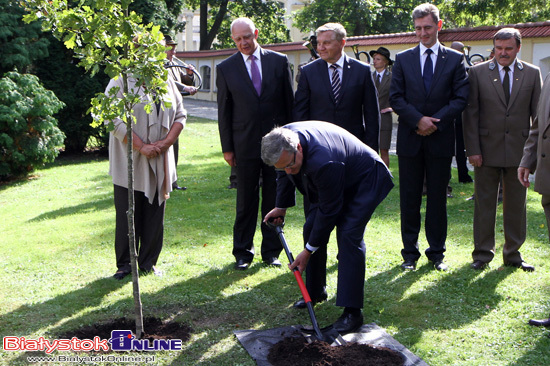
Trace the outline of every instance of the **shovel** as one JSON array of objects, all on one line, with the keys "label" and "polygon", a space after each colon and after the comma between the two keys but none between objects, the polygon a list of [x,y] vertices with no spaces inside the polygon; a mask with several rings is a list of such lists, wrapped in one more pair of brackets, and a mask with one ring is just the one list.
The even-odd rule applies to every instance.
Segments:
[{"label": "shovel", "polygon": [[[313,328],[314,334],[309,334],[306,338],[309,343],[315,340],[323,341],[333,345],[343,345],[347,343],[340,334],[331,325],[322,329],[320,328],[315,315],[312,302],[308,292],[298,268],[294,268],[293,272],[307,307]],[[277,233],[288,258],[290,264],[294,262],[294,258],[285,239],[283,231],[284,221],[279,225],[275,225],[271,219],[267,223],[268,227],[274,229]]]}]

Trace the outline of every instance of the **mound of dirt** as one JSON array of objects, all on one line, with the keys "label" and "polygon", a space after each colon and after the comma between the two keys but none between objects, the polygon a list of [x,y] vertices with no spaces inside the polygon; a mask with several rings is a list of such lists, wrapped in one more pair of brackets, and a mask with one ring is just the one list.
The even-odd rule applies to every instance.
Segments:
[{"label": "mound of dirt", "polygon": [[[152,341],[155,339],[181,339],[183,343],[189,340],[192,330],[189,326],[174,321],[164,322],[160,318],[151,317],[144,317],[144,333],[141,338]],[[81,339],[93,339],[96,335],[103,339],[111,339],[111,330],[130,330],[135,333],[135,319],[118,318],[104,323],[99,323],[71,331],[59,336],[64,339],[70,339],[74,337]]]},{"label": "mound of dirt", "polygon": [[302,337],[286,337],[281,341],[272,346],[268,355],[268,361],[274,366],[300,366],[304,365],[319,366],[401,366],[405,363],[402,357],[398,352],[383,347],[377,348],[367,344],[351,343],[341,346],[331,346],[327,343],[322,341],[315,341],[309,344],[306,339]]}]

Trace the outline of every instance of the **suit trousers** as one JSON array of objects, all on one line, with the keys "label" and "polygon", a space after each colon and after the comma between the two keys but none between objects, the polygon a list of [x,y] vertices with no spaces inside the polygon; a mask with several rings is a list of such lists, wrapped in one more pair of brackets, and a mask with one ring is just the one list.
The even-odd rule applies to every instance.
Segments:
[{"label": "suit trousers", "polygon": [[[394,185],[383,163],[376,163],[376,168],[354,191],[344,195],[344,204],[336,224],[336,236],[338,248],[338,270],[336,306],[358,308],[363,308],[364,292],[366,249],[364,240],[365,228],[375,209],[387,195]],[[318,298],[325,289],[326,285],[326,275],[327,245],[325,244],[312,254],[306,269],[306,286],[312,298]],[[315,216],[319,211],[318,205],[307,203],[308,208],[304,230],[304,243],[307,243],[315,220]]]},{"label": "suit trousers", "polygon": [[[134,191],[135,215],[134,221],[136,245],[138,256],[138,265],[140,270],[150,271],[157,261],[163,246],[163,234],[164,224],[165,202],[158,206],[158,192],[151,205],[143,192]],[[114,184],[114,201],[116,213],[115,250],[117,267],[119,271],[131,272],[128,231],[127,210],[128,212],[128,189]]]},{"label": "suit trousers", "polygon": [[471,182],[468,172],[469,172],[466,161],[465,147],[464,142],[462,118],[460,115],[455,120],[455,158],[457,166],[459,182]]},{"label": "suit trousers", "polygon": [[452,157],[435,157],[426,152],[424,148],[417,155],[412,157],[398,156],[400,189],[401,233],[404,247],[401,252],[403,259],[417,261],[421,255],[419,249],[418,240],[421,223],[421,216],[420,212],[424,179],[426,176],[426,197],[425,232],[429,247],[425,252],[428,260],[435,262],[443,260],[446,248],[445,244],[447,233],[447,187],[450,175],[450,169]]},{"label": "suit trousers", "polygon": [[542,208],[543,207],[546,218],[548,231],[549,231],[549,241],[550,239],[550,195],[544,195],[543,193],[541,201]]},{"label": "suit trousers", "polygon": [[[233,254],[237,260],[242,259],[251,263],[255,253],[253,241],[257,225],[260,194],[260,176],[262,176],[262,184],[261,191],[262,195],[261,210],[262,220],[271,209],[275,207],[276,191],[276,173],[273,167],[268,166],[260,159],[242,161],[238,160],[236,168],[238,180],[237,188],[236,211],[236,216],[233,231]],[[282,245],[279,240],[275,231],[269,228],[262,221],[261,226],[262,238],[261,251],[262,259],[267,260],[272,257],[278,257],[282,249]]]},{"label": "suit trousers", "polygon": [[502,177],[503,193],[503,225],[505,240],[503,251],[503,259],[505,264],[518,264],[523,261],[519,249],[526,238],[526,188],[522,186],[517,177],[517,167],[494,167],[482,166],[474,168],[475,174],[475,202],[473,230],[474,234],[474,249],[472,256],[474,261],[479,260],[488,263],[493,259],[495,252],[495,227],[499,185]]}]

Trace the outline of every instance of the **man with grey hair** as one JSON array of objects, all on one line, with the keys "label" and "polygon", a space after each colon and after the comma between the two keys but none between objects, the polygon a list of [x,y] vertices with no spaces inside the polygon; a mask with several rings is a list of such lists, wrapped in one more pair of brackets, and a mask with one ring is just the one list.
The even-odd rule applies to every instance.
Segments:
[{"label": "man with grey hair", "polygon": [[392,80],[390,88],[390,105],[398,116],[397,151],[400,176],[400,199],[403,270],[415,270],[417,262],[421,255],[418,242],[421,223],[421,209],[424,180],[426,181],[426,199],[425,232],[429,247],[424,253],[437,271],[444,271],[449,268],[444,262],[447,232],[447,207],[446,203],[452,156],[454,155],[454,119],[464,110],[468,93],[468,83],[461,53],[441,45],[438,40],[438,33],[442,26],[437,7],[432,4],[424,3],[415,8],[412,14],[416,34],[420,45],[399,53],[392,69]]},{"label": "man with grey hair", "polygon": [[495,255],[495,224],[498,192],[500,181],[503,187],[503,222],[504,236],[503,261],[505,265],[521,268],[525,271],[534,271],[534,267],[524,261],[519,251],[526,237],[526,189],[517,179],[517,172],[532,121],[535,117],[541,89],[542,80],[539,68],[516,58],[521,48],[521,33],[515,28],[502,28],[493,37],[495,56],[489,61],[475,65],[469,70],[470,90],[468,105],[463,114],[463,124],[466,152],[470,163],[474,166],[475,178],[475,202],[473,232],[474,246],[472,268],[478,270],[485,268]]},{"label": "man with grey hair", "polygon": [[320,120],[333,123],[347,130],[376,151],[379,147],[379,139],[380,117],[377,94],[371,74],[369,65],[361,61],[349,58],[344,52],[346,41],[346,30],[340,23],[327,23],[316,29],[317,43],[317,51],[320,58],[303,66],[295,97],[293,116],[293,121]]},{"label": "man with grey hair", "polygon": [[[295,96],[293,115],[293,121],[320,120],[332,123],[345,129],[377,152],[379,148],[380,117],[377,94],[371,74],[369,65],[358,60],[349,58],[344,52],[346,29],[339,23],[328,23],[316,29],[317,41],[317,48],[320,58],[311,62],[303,67]],[[317,253],[319,268],[326,268],[326,254]],[[312,295],[316,301],[323,301],[327,297],[324,286],[320,293]],[[301,298],[293,305],[297,308],[305,308],[305,302]],[[304,204],[306,210],[308,205],[307,200]],[[324,246],[319,252],[326,251]]]},{"label": "man with grey hair", "polygon": [[[366,250],[363,238],[366,226],[375,209],[387,195],[393,186],[392,178],[386,166],[377,153],[347,131],[333,124],[319,121],[295,122],[275,129],[262,138],[262,158],[266,164],[274,166],[278,172],[276,206],[264,217],[264,223],[273,218],[277,222],[281,216],[285,216],[287,208],[294,206],[296,187],[309,203],[306,213],[306,221],[303,228],[304,250],[297,255],[290,268],[298,268],[300,272],[306,271],[306,286],[313,301],[318,298],[326,283],[326,248],[332,231],[336,228],[338,249],[338,276],[336,306],[344,307],[344,312],[334,324],[334,329],[343,334],[352,332],[363,324],[362,310],[363,305]],[[324,257],[323,268],[317,260],[320,255]]]},{"label": "man with grey hair", "polygon": [[[233,254],[236,260],[235,269],[246,270],[252,262],[255,252],[253,240],[257,225],[260,200],[259,193],[261,189],[261,211],[263,216],[274,206],[276,191],[276,174],[273,168],[263,163],[260,154],[260,139],[275,126],[290,123],[293,100],[293,93],[290,67],[287,57],[280,53],[261,48],[257,41],[259,32],[249,18],[237,18],[231,25],[232,38],[239,51],[217,66],[217,78],[218,124],[223,155],[226,162],[237,170],[237,181],[236,215],[233,232]],[[262,239],[261,254],[263,262],[269,265],[280,266],[279,255],[282,248],[276,234],[265,225],[261,224]],[[262,179],[262,184],[260,189],[260,175]]]}]

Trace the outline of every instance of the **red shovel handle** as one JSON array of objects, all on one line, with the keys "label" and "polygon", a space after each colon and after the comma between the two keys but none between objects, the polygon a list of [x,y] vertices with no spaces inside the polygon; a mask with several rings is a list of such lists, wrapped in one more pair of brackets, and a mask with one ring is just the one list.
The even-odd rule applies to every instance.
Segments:
[{"label": "red shovel handle", "polygon": [[304,300],[306,303],[311,302],[311,299],[305,285],[303,280],[301,274],[298,269],[294,268],[293,272],[298,284]]}]

